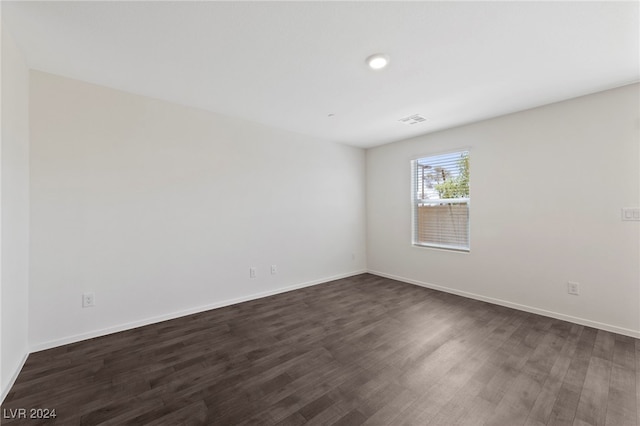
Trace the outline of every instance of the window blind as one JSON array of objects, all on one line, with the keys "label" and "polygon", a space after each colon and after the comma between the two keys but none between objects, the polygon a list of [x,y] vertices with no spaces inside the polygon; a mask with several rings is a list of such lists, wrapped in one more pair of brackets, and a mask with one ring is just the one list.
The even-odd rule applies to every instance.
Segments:
[{"label": "window blind", "polygon": [[470,247],[469,234],[469,214],[470,202],[469,179],[469,151],[461,151],[451,153],[419,158],[412,162],[413,234],[413,245],[469,251]]}]

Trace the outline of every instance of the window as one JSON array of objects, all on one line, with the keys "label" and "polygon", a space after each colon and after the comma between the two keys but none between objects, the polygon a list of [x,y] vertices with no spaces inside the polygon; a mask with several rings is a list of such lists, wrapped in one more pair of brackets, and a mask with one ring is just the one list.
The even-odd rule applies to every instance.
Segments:
[{"label": "window", "polygon": [[412,161],[413,188],[412,192],[413,204],[413,244],[417,246],[423,246],[466,251],[470,250],[469,233],[469,209],[470,203],[469,180],[469,151],[464,151],[419,158]]}]

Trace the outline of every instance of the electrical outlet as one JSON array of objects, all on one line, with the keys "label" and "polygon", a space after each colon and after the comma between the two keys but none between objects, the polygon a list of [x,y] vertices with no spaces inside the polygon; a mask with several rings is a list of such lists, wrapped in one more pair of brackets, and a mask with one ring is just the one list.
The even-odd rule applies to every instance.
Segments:
[{"label": "electrical outlet", "polygon": [[277,274],[277,265],[273,264],[275,265],[271,265],[271,274],[273,275]]},{"label": "electrical outlet", "polygon": [[254,267],[250,267],[249,270],[249,274],[250,278],[256,278],[256,268]]},{"label": "electrical outlet", "polygon": [[575,295],[579,295],[579,284],[580,283],[568,281],[570,282],[567,282],[567,290],[568,294]]},{"label": "electrical outlet", "polygon": [[82,307],[85,308],[90,307],[94,307],[95,305],[95,297],[94,293],[83,293],[82,300]]}]

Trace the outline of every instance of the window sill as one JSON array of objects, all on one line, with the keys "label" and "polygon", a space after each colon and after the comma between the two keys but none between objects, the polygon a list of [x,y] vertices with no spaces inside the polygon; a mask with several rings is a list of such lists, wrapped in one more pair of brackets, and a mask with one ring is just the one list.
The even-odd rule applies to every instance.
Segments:
[{"label": "window sill", "polygon": [[412,247],[423,249],[429,249],[443,251],[447,251],[461,253],[470,253],[470,248],[459,247],[453,246],[446,246],[436,245],[420,244],[412,243]]}]

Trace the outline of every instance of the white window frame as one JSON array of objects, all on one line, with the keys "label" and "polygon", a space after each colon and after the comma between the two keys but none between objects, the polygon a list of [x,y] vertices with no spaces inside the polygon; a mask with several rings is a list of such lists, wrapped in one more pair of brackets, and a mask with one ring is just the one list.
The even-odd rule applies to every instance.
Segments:
[{"label": "white window frame", "polygon": [[[461,154],[466,153],[471,158],[471,150],[468,148],[461,148],[456,150],[429,154],[417,156],[411,159],[411,231],[412,235],[411,239],[413,247],[437,249],[468,253],[471,249],[471,243],[470,239],[471,229],[471,189],[469,189],[469,197],[442,199],[438,198],[434,199],[418,198],[418,189],[417,185],[418,179],[417,173],[418,161],[426,159],[451,154]],[[467,226],[466,245],[449,244],[445,243],[419,241],[418,214],[418,207],[423,206],[454,205],[456,204],[466,204],[467,208]],[[468,186],[471,187],[471,178]]]}]

